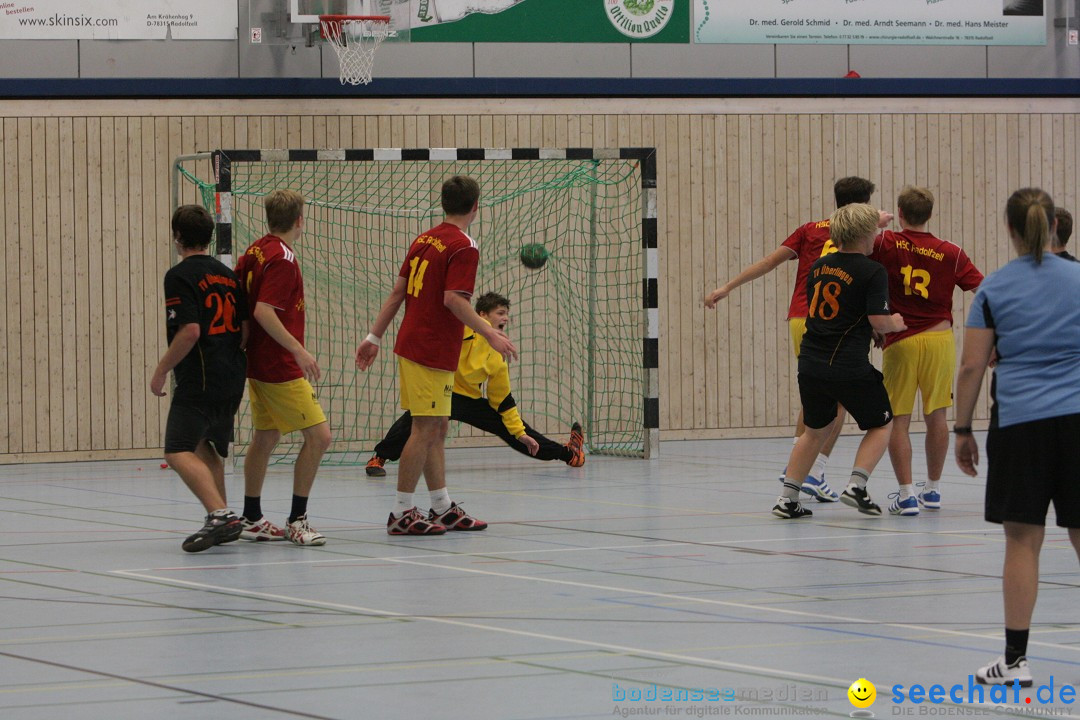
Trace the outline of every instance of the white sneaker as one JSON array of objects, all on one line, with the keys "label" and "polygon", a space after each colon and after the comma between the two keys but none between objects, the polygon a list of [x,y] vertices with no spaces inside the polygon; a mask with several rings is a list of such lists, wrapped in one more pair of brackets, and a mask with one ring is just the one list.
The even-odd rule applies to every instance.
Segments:
[{"label": "white sneaker", "polygon": [[264,517],[257,521],[253,522],[245,518],[243,520],[243,528],[240,535],[242,539],[250,541],[281,541],[285,540],[285,531],[281,528],[273,524]]},{"label": "white sneaker", "polygon": [[326,539],[323,535],[311,528],[308,523],[307,515],[305,514],[294,521],[288,524],[286,531],[286,537],[292,542],[297,545],[306,546],[320,546],[325,545]]},{"label": "white sneaker", "polygon": [[915,516],[919,515],[919,504],[916,496],[910,496],[901,499],[900,492],[890,493],[889,497],[892,501],[888,508],[889,514],[904,516]]},{"label": "white sneaker", "polygon": [[992,663],[979,669],[976,673],[976,678],[979,683],[994,685],[1006,685],[1018,682],[1021,687],[1029,687],[1033,685],[1033,680],[1026,657],[1021,657],[1011,665],[1006,665],[1004,657],[1000,657]]}]

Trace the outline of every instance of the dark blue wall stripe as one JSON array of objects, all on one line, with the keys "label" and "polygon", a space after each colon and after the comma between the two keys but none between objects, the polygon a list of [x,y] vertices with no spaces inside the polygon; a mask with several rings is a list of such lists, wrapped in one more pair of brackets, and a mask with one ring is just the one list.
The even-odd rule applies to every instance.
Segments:
[{"label": "dark blue wall stripe", "polygon": [[947,78],[893,78],[889,79],[803,78],[719,79],[687,78],[377,78],[368,86],[343,86],[334,78],[124,78],[0,79],[0,98],[206,98],[443,97],[943,97],[1080,97],[1080,78],[965,79]]}]

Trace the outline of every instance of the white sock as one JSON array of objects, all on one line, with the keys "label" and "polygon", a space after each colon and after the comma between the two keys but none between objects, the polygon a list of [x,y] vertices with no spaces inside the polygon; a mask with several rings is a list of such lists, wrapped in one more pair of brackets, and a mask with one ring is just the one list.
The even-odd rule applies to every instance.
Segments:
[{"label": "white sock", "polygon": [[413,493],[405,493],[400,491],[396,493],[396,502],[393,513],[396,518],[399,518],[409,510],[414,507],[413,497]]},{"label": "white sock", "polygon": [[452,503],[446,487],[430,492],[431,507],[437,514],[441,514],[445,512],[451,507]]},{"label": "white sock", "polygon": [[939,491],[939,481],[927,480],[925,484],[924,491]]},{"label": "white sock", "polygon": [[824,476],[825,470],[829,460],[829,457],[823,454],[818,454],[817,458],[811,471],[811,475],[819,480],[821,480]]},{"label": "white sock", "polygon": [[909,498],[913,497],[914,493],[911,484],[899,484],[899,496],[901,500],[905,500]]},{"label": "white sock", "polygon": [[208,515],[212,517],[222,518],[227,517],[234,513],[228,508],[222,508],[210,512]]},{"label": "white sock", "polygon": [[791,500],[798,501],[800,493],[801,482],[791,478],[785,478],[782,487],[781,496]]},{"label": "white sock", "polygon": [[853,468],[849,483],[849,485],[854,485],[865,490],[869,477],[869,472],[861,468],[855,467],[857,468]]}]

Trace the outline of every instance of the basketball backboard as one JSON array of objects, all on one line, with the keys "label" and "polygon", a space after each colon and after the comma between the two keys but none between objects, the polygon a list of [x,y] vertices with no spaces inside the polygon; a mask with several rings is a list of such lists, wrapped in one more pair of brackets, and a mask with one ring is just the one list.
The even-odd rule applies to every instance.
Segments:
[{"label": "basketball backboard", "polygon": [[249,25],[248,42],[257,45],[311,45],[320,41],[318,16],[323,14],[346,15],[382,15],[391,17],[391,35],[385,42],[409,42],[410,0],[249,0]]}]

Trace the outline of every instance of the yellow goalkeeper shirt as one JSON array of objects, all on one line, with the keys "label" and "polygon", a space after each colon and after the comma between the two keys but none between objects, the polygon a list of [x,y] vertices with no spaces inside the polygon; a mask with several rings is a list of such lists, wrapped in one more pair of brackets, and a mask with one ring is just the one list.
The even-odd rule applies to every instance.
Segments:
[{"label": "yellow goalkeeper shirt", "polygon": [[511,393],[508,366],[501,354],[494,351],[486,340],[466,325],[457,369],[455,373],[453,392],[475,399],[484,398],[483,384],[487,382],[486,397],[491,407],[499,413],[506,428],[516,438],[525,435],[525,428]]}]

